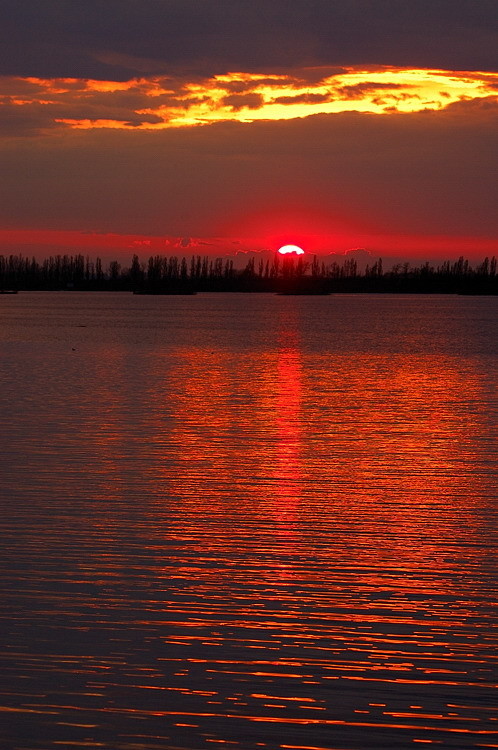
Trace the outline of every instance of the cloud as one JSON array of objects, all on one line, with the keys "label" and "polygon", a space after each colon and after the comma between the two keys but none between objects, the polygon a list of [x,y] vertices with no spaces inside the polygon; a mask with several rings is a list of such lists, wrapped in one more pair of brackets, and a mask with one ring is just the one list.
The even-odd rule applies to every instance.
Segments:
[{"label": "cloud", "polygon": [[10,101],[2,100],[0,104],[0,133],[4,135],[31,136],[37,133],[60,128],[66,123],[71,121],[78,122],[84,120],[95,121],[104,120],[117,123],[127,127],[138,127],[146,123],[151,124],[162,123],[163,119],[158,115],[151,113],[138,113],[127,107],[121,107],[108,101],[105,105],[90,101],[84,102],[77,100],[73,101],[45,103],[34,102],[21,105],[15,104]]},{"label": "cloud", "polygon": [[328,65],[333,66],[381,64],[461,70],[493,70],[496,66],[497,28],[496,0],[420,0],[410,3],[400,0],[274,0],[213,0],[201,3],[197,0],[95,0],[78,3],[71,0],[1,0],[2,18],[0,37],[3,52],[0,73],[6,75],[89,78],[125,80],[140,75],[159,75],[183,71],[206,75],[232,70],[280,70],[294,66]]},{"label": "cloud", "polygon": [[166,77],[133,79],[125,82],[68,79],[0,78],[0,130],[22,134],[59,127],[62,122],[71,127],[108,127],[121,128],[179,127],[210,123],[222,120],[290,119],[314,114],[346,111],[383,112],[438,109],[458,100],[485,97],[494,91],[491,85],[497,81],[497,74],[460,74],[438,71],[385,68],[368,71],[353,68],[331,75],[329,68],[312,70],[313,84],[306,82],[308,70],[295,70],[291,73],[277,77],[244,72],[192,79]]},{"label": "cloud", "polygon": [[498,235],[496,207],[496,175],[492,156],[496,151],[498,107],[495,101],[457,103],[442,111],[386,116],[351,113],[315,116],[299,120],[243,124],[230,121],[205,127],[155,131],[56,131],[50,136],[0,140],[0,221],[4,227],[50,228],[179,237],[258,236],[276,228],[336,235],[372,232],[412,235],[446,234],[491,237]]},{"label": "cloud", "polygon": [[275,97],[274,102],[278,104],[295,104],[304,103],[311,104],[326,102],[331,100],[331,94],[319,94],[307,93],[305,94]]},{"label": "cloud", "polygon": [[366,94],[370,94],[378,92],[386,91],[386,92],[399,90],[406,86],[406,84],[386,83],[377,82],[363,82],[352,85],[340,86],[336,89],[336,93],[343,98],[348,100],[355,99],[363,99]]},{"label": "cloud", "polygon": [[[223,85],[227,92],[238,94],[250,92],[254,89],[255,84],[255,80],[254,76],[244,78],[237,80],[224,80]],[[262,76],[260,74],[257,78],[257,84],[260,86],[277,87],[282,85],[282,78],[289,79],[292,83],[294,76],[290,73],[283,76]],[[228,78],[224,75],[224,79]]]},{"label": "cloud", "polygon": [[252,93],[248,93],[246,94],[232,94],[225,97],[221,100],[223,105],[228,107],[235,111],[238,111],[244,108],[253,109],[257,109],[262,106],[264,99],[260,94]]}]

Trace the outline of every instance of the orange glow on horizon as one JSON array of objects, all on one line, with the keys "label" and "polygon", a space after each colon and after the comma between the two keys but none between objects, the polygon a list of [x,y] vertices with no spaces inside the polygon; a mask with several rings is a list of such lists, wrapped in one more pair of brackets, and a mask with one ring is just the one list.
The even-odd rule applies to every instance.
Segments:
[{"label": "orange glow on horizon", "polygon": [[[58,229],[26,229],[20,228],[0,229],[0,255],[18,254],[33,255],[39,259],[56,254],[73,254],[79,252],[93,256],[100,255],[129,260],[134,252],[143,257],[157,253],[169,256],[207,255],[211,257],[232,256],[269,249],[274,252],[290,239],[289,233],[270,234],[268,219],[267,226],[256,221],[253,234],[236,234],[236,226],[229,227],[230,231],[216,236],[210,235],[191,237],[187,246],[181,235],[155,235]],[[433,257],[440,260],[455,259],[460,255],[480,261],[486,256],[498,255],[498,244],[496,239],[485,237],[407,234],[403,235],[361,230],[356,232],[353,228],[334,233],[324,231],[318,234],[292,232],[293,238],[306,247],[306,252],[327,258],[330,254],[344,255],[354,249],[362,248],[375,257],[405,256],[415,262]]]}]

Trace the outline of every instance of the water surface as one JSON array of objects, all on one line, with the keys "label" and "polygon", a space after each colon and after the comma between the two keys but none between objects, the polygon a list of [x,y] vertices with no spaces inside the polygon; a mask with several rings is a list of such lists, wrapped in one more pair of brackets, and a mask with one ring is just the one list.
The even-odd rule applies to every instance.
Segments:
[{"label": "water surface", "polygon": [[74,293],[24,293],[0,298],[1,408],[1,567],[0,740],[5,750],[47,750],[81,747],[129,750],[198,749],[224,744],[236,748],[364,750],[434,744],[447,748],[498,747],[497,700],[497,555],[498,299],[485,297],[348,295],[309,298],[262,295],[198,295],[193,298]]}]

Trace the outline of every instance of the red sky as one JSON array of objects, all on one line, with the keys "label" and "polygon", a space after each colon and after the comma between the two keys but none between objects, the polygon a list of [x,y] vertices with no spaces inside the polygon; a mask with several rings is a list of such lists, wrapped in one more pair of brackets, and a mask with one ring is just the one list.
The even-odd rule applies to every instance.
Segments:
[{"label": "red sky", "polygon": [[8,24],[0,31],[7,54],[0,66],[0,253],[20,252],[40,257],[57,252],[80,252],[128,261],[134,251],[144,257],[151,253],[220,255],[268,249],[289,241],[317,254],[342,253],[361,246],[376,256],[417,259],[466,257],[479,259],[498,252],[496,165],[498,121],[498,73],[495,5],[487,2],[420,0],[415,8],[390,0],[316,1],[311,16],[302,0],[268,4],[215,0],[201,7],[192,0],[144,0],[139,6],[131,0],[109,0],[103,17],[102,4],[89,0],[83,17],[72,3],[25,1],[22,14],[14,0],[6,0]]}]

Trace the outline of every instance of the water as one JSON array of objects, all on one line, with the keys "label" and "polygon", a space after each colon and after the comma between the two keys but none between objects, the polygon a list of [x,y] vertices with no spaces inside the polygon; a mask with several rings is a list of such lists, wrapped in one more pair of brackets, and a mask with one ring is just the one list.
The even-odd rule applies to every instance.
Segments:
[{"label": "water", "polygon": [[434,744],[447,748],[498,748],[497,695],[497,429],[498,299],[466,297],[203,295],[192,297],[135,297],[127,294],[27,293],[0,299],[2,452],[1,571],[0,742],[4,750],[46,750],[85,747],[112,750],[202,749],[218,744],[236,748],[364,750]]}]

